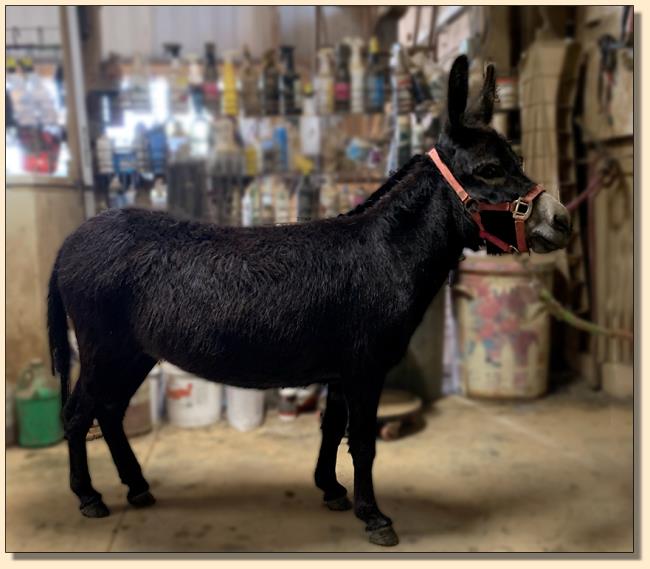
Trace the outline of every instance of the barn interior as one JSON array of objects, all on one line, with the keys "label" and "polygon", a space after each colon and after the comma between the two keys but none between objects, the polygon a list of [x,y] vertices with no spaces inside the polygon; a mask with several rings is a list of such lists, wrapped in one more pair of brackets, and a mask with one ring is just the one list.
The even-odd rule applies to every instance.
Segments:
[{"label": "barn interior", "polygon": [[[53,6],[6,6],[6,187],[6,351],[5,364],[6,550],[13,553],[138,553],[411,552],[470,555],[488,553],[631,553],[635,552],[634,449],[635,416],[634,219],[634,9],[628,6]],[[163,360],[157,363],[129,403],[123,426],[157,501],[150,509],[131,506],[97,422],[87,435],[87,454],[93,482],[111,513],[100,520],[83,517],[69,485],[68,449],[61,418],[61,383],[51,371],[47,329],[48,280],[60,245],[82,222],[110,208],[139,207],[220,226],[249,227],[311,222],[344,214],[362,203],[410,158],[431,150],[444,128],[449,70],[460,53],[469,56],[469,93],[479,91],[489,62],[496,67],[497,100],[491,126],[510,142],[527,175],[568,208],[573,228],[567,247],[547,254],[529,253],[494,256],[468,249],[426,311],[402,360],[388,373],[379,403],[374,483],[379,505],[392,519],[400,542],[389,549],[370,543],[353,511],[328,511],[313,481],[328,385],[261,390],[211,383]],[[338,450],[337,476],[352,498],[353,467],[345,436]],[[81,367],[71,329],[73,385]]]}]

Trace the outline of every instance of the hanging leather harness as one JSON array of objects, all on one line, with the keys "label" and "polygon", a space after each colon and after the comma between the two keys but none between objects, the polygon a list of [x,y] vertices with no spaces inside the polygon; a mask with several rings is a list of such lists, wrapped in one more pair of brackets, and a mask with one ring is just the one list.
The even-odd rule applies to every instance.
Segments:
[{"label": "hanging leather harness", "polygon": [[[479,237],[491,243],[503,252],[510,253],[519,253],[528,252],[525,233],[525,222],[532,213],[534,200],[546,190],[540,185],[536,185],[526,194],[511,202],[505,202],[494,204],[478,202],[466,192],[442,160],[434,147],[427,153],[442,175],[460,199],[465,208],[469,209],[471,205],[476,205],[475,211],[469,212],[479,229]],[[481,215],[482,211],[492,211],[511,212],[514,221],[516,238],[516,245],[509,244],[492,234],[486,231],[483,225]]]}]

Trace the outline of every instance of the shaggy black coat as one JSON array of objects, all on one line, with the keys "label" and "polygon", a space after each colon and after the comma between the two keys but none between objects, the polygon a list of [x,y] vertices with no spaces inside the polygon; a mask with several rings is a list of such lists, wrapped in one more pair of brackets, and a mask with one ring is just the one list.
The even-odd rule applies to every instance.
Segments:
[{"label": "shaggy black coat", "polygon": [[[387,371],[403,357],[411,335],[466,244],[476,245],[476,228],[429,158],[417,155],[364,203],[345,216],[293,225],[247,228],[224,227],[172,218],[168,214],[135,209],[109,210],[85,222],[63,244],[53,272],[51,303],[60,291],[63,306],[73,322],[82,351],[102,360],[128,357],[134,352],[146,353],[156,360],[164,359],[194,374],[226,384],[261,388],[304,385],[316,381],[353,377],[361,370]],[[63,343],[54,337],[54,347]]]}]

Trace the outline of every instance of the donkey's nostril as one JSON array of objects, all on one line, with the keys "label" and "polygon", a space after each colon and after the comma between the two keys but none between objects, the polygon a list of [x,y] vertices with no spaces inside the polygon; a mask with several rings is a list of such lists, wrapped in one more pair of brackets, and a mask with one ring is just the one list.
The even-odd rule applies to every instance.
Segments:
[{"label": "donkey's nostril", "polygon": [[555,214],[553,218],[553,226],[557,229],[561,231],[566,233],[570,233],[572,228],[571,227],[571,219],[569,215],[565,213],[560,214]]}]

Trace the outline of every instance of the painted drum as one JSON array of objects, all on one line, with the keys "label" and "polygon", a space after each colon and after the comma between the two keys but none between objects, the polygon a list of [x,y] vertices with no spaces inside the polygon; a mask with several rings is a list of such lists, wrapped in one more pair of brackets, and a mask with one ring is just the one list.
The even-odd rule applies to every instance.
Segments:
[{"label": "painted drum", "polygon": [[536,278],[546,287],[551,287],[554,264],[545,260],[526,267],[514,257],[469,256],[459,265],[459,283],[454,289],[459,341],[459,364],[461,384],[465,395],[470,397],[504,399],[534,398],[543,395],[547,389],[548,381],[550,318],[532,286],[532,278]]},{"label": "painted drum", "polygon": [[162,367],[166,382],[166,396],[167,414],[171,424],[179,427],[192,428],[209,426],[220,419],[221,414],[223,386],[194,376],[177,367],[165,362]]}]

